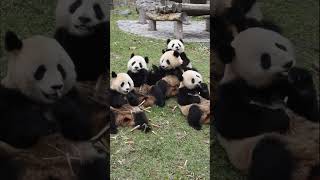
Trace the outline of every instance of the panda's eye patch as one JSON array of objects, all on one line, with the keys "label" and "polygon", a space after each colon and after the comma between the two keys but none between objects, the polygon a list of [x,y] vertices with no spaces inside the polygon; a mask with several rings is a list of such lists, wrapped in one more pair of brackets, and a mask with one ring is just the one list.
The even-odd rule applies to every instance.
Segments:
[{"label": "panda's eye patch", "polygon": [[142,67],[142,63],[139,63],[140,67],[141,69]]},{"label": "panda's eye patch", "polygon": [[180,43],[177,44],[181,47]]},{"label": "panda's eye patch", "polygon": [[172,48],[173,48],[175,44],[172,44]]},{"label": "panda's eye patch", "polygon": [[199,74],[198,76],[197,74],[196,77],[200,78]]},{"label": "panda's eye patch", "polygon": [[195,79],[193,77],[191,81],[194,85],[195,82]]},{"label": "panda's eye patch", "polygon": [[62,65],[60,64],[58,64],[57,67],[58,70],[61,74],[64,80],[66,79],[66,73]]},{"label": "panda's eye patch", "polygon": [[40,65],[37,69],[35,73],[34,74],[34,78],[37,80],[41,80],[43,78],[46,71],[47,70],[44,65]]},{"label": "panda's eye patch", "polygon": [[104,18],[104,14],[99,4],[94,4],[93,8],[95,12],[96,16],[97,19],[102,20]]},{"label": "panda's eye patch", "polygon": [[287,49],[284,45],[276,43],[274,44],[280,49],[284,51],[287,51]]},{"label": "panda's eye patch", "polygon": [[170,65],[170,61],[168,60],[166,60],[166,62],[169,66]]},{"label": "panda's eye patch", "polygon": [[125,83],[123,81],[120,86],[123,87]]},{"label": "panda's eye patch", "polygon": [[77,0],[72,4],[71,5],[69,8],[69,12],[72,14],[81,6],[82,2],[82,0]]},{"label": "panda's eye patch", "polygon": [[136,62],[133,62],[132,65],[133,66]]},{"label": "panda's eye patch", "polygon": [[129,87],[131,87],[131,83],[129,82],[128,81]]},{"label": "panda's eye patch", "polygon": [[269,54],[265,53],[261,55],[261,67],[266,70],[267,68],[268,70],[271,66],[271,58]]}]

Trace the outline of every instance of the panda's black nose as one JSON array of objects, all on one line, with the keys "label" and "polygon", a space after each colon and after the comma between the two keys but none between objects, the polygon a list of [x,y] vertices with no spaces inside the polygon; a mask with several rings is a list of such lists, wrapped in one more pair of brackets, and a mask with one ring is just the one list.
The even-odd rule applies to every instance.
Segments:
[{"label": "panda's black nose", "polygon": [[87,17],[80,16],[78,19],[79,19],[81,23],[86,24],[92,21],[91,20],[91,19]]},{"label": "panda's black nose", "polygon": [[293,66],[293,61],[291,61],[289,62],[282,66],[284,67],[282,68],[289,69]]},{"label": "panda's black nose", "polygon": [[62,89],[63,85],[54,85],[50,87],[54,90],[58,90]]},{"label": "panda's black nose", "polygon": [[135,69],[139,69],[139,67],[135,67]]}]

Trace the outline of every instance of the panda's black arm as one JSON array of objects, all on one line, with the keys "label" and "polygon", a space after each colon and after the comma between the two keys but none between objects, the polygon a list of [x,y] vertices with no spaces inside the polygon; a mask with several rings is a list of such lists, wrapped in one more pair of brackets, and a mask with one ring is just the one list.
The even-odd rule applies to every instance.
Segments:
[{"label": "panda's black arm", "polygon": [[85,104],[80,98],[77,94],[71,94],[73,95],[63,97],[63,98],[54,104],[53,109],[53,115],[59,124],[60,129],[63,136],[69,139],[77,141],[88,140],[90,139],[92,135],[91,130],[90,113]]},{"label": "panda's black arm", "polygon": [[140,71],[143,75],[143,77],[142,84],[146,84],[148,82],[149,72],[149,71],[145,69],[141,69]]},{"label": "panda's black arm", "polygon": [[185,52],[184,52],[180,54],[180,56],[183,61],[183,62],[182,66],[185,67],[190,63],[190,60],[187,56]]},{"label": "panda's black arm", "polygon": [[119,93],[113,90],[110,90],[110,106],[114,107],[115,108],[119,108],[123,106],[125,104],[127,104],[127,102],[123,95],[122,95]]},{"label": "panda's black arm", "polygon": [[317,100],[317,96],[316,89],[315,89],[312,76],[310,72],[302,68],[300,68],[294,67],[296,68],[292,68],[289,72],[289,89],[290,87],[287,103],[288,107],[298,114],[305,117],[309,120],[313,121],[318,122],[320,121],[319,105]]},{"label": "panda's black arm", "polygon": [[40,106],[32,101],[28,99],[23,95],[17,91],[8,89],[0,86],[0,118],[1,122],[0,129],[0,140],[1,140],[18,148],[26,148],[31,146],[36,143],[41,136],[47,135],[50,131],[49,123],[44,116]]},{"label": "panda's black arm", "polygon": [[215,118],[214,125],[219,133],[223,136],[227,138],[234,139],[238,139],[255,136],[263,133],[272,132],[284,132],[288,129],[289,125],[289,119],[285,112],[280,109],[276,110],[263,107],[250,103],[250,99],[247,93],[248,91],[247,86],[244,82],[240,81],[235,81],[227,84],[220,85],[218,88],[217,101],[214,103],[213,112]]},{"label": "panda's black arm", "polygon": [[200,97],[191,95],[195,92],[191,92],[193,91],[187,89],[186,87],[181,87],[183,88],[179,88],[178,92],[177,99],[179,105],[187,105],[195,103],[200,103]]},{"label": "panda's black arm", "polygon": [[204,98],[209,100],[210,99],[210,95],[208,87],[209,86],[205,83],[201,83],[200,91],[198,92],[200,92],[200,96]]},{"label": "panda's black arm", "polygon": [[132,91],[127,94],[127,98],[130,105],[134,106],[138,106],[139,104],[139,100],[137,95],[133,89]]}]

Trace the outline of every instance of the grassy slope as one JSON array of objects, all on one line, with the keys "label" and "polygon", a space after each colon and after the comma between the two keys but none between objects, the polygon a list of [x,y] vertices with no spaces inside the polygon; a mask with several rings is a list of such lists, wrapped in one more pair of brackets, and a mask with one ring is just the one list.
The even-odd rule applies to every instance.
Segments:
[{"label": "grassy slope", "polygon": [[[295,0],[290,1],[286,0],[281,1],[275,0],[257,0],[262,3],[261,6],[262,10],[264,13],[266,18],[273,21],[282,28],[285,36],[292,40],[295,46],[296,53],[297,65],[311,69],[311,64],[319,61],[319,1],[313,0],[307,0],[303,1]],[[212,175],[211,179],[220,180],[241,180],[246,178],[242,176],[228,163],[226,155],[220,146],[215,142],[215,138],[213,138],[213,144],[211,148],[212,152]],[[314,72],[316,85],[318,83],[319,79]],[[313,48],[318,49],[318,52],[311,49]]]},{"label": "grassy slope", "polygon": [[[152,129],[158,134],[145,134],[139,131],[132,132],[126,128],[121,128],[119,133],[111,138],[111,171],[113,179],[150,179],[147,177],[152,177],[152,179],[167,179],[172,176],[175,179],[197,178],[208,179],[209,175],[209,127],[207,126],[201,131],[195,131],[188,126],[184,117],[180,113],[178,108],[172,113],[172,108],[177,104],[175,99],[169,100],[164,108],[153,107],[147,115],[151,120],[152,123],[160,125],[162,127]],[[145,38],[130,34],[125,33],[119,30],[116,24],[117,19],[126,19],[118,15],[112,14],[111,45],[111,70],[118,72],[126,72],[126,68],[127,62],[132,52],[144,56],[148,56],[152,64],[157,64],[161,55],[161,51],[165,46],[165,40],[158,40]],[[203,75],[206,82],[209,80],[209,49],[201,44],[195,43],[187,43],[186,48],[189,56],[192,60],[194,66],[196,66]],[[136,13],[128,17],[136,20]],[[183,165],[187,160],[186,166]]]}]

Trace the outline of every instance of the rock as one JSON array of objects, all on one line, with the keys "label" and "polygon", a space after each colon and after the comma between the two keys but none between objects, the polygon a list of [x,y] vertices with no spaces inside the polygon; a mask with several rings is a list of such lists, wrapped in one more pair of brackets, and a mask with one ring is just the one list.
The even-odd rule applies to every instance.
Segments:
[{"label": "rock", "polygon": [[130,9],[126,9],[126,10],[119,11],[118,14],[123,16],[127,16],[126,17],[130,15],[132,13]]}]

